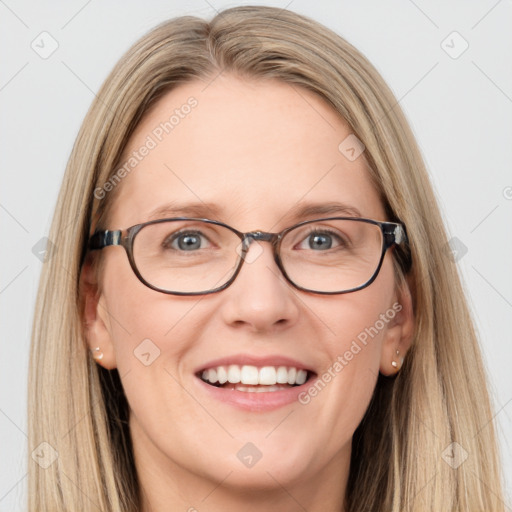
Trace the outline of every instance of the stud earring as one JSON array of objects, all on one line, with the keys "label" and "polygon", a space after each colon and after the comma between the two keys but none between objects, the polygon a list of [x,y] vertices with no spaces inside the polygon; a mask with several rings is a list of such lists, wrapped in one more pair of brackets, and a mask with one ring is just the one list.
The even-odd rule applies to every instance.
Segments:
[{"label": "stud earring", "polygon": [[93,358],[96,360],[100,360],[102,359],[104,354],[103,353],[100,349],[100,347],[97,347],[91,350]]},{"label": "stud earring", "polygon": [[[391,364],[394,368],[399,369],[402,365],[403,361],[403,357],[401,357],[400,360],[400,366],[394,359],[391,363]],[[396,351],[396,356],[398,357],[400,353],[398,349]]]}]

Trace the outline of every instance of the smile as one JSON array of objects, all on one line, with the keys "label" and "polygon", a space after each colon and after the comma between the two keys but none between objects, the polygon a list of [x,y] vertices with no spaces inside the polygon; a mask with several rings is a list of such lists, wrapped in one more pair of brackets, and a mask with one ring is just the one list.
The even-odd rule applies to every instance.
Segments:
[{"label": "smile", "polygon": [[199,386],[198,391],[213,400],[241,410],[256,412],[262,412],[271,411],[281,407],[296,404],[298,400],[298,395],[313,383],[317,377],[318,372],[307,366],[302,361],[282,355],[276,354],[259,355],[251,354],[235,354],[204,363],[194,369],[195,380]]}]

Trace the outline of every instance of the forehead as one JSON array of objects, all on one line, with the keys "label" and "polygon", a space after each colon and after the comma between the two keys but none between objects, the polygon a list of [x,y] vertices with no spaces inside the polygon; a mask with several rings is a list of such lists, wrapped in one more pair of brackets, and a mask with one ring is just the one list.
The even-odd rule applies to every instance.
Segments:
[{"label": "forehead", "polygon": [[138,126],[125,149],[121,165],[125,171],[117,186],[121,187],[111,210],[110,227],[125,227],[154,218],[155,214],[165,216],[180,216],[179,209],[165,207],[191,203],[211,205],[209,217],[229,223],[241,230],[268,229],[281,219],[290,220],[305,204],[343,203],[358,210],[364,217],[384,219],[383,207],[369,179],[363,152],[359,158],[347,158],[346,147],[352,145],[354,135],[339,114],[317,95],[301,87],[275,80],[267,81],[246,80],[229,75],[220,75],[212,82],[198,81],[182,84],[162,97],[146,115]]}]

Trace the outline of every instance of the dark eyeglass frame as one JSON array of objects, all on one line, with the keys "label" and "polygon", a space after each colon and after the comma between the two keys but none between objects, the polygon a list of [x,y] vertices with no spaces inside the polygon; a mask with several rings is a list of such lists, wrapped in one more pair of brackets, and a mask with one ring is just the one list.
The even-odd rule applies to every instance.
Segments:
[{"label": "dark eyeglass frame", "polygon": [[[100,250],[109,246],[121,246],[125,249],[132,269],[139,280],[145,285],[151,289],[165,294],[187,296],[212,294],[225,289],[233,283],[240,271],[245,260],[246,255],[253,240],[270,242],[273,246],[274,260],[285,278],[295,288],[306,292],[325,295],[334,295],[354,292],[369,286],[376,278],[381,268],[387,250],[392,247],[408,244],[408,239],[405,227],[402,223],[378,221],[359,217],[330,217],[304,221],[284,229],[278,233],[273,233],[258,231],[243,233],[222,222],[204,218],[175,217],[153,220],[135,225],[123,230],[106,230],[96,231],[89,239],[88,250]],[[189,221],[199,221],[224,227],[228,229],[238,236],[242,243],[242,247],[237,267],[231,278],[221,286],[208,291],[200,292],[173,292],[156,287],[146,281],[140,273],[136,265],[133,252],[133,245],[135,237],[145,226],[171,221]],[[304,288],[294,283],[286,273],[280,257],[280,248],[283,237],[290,231],[304,225],[329,220],[347,220],[372,224],[379,227],[383,236],[381,255],[378,265],[374,273],[367,282],[355,288],[343,291],[335,292],[330,291],[324,292]]]}]

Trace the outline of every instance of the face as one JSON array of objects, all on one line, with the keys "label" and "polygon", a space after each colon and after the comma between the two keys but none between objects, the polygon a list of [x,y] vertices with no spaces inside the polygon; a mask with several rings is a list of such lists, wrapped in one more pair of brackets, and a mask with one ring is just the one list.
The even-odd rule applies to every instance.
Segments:
[{"label": "face", "polygon": [[[140,479],[151,487],[149,477],[179,481],[182,495],[200,496],[229,475],[222,488],[260,491],[281,485],[304,495],[308,486],[340,488],[347,476],[352,437],[369,404],[379,371],[388,375],[397,370],[390,364],[405,355],[412,328],[409,295],[396,289],[390,250],[386,255],[378,277],[370,286],[351,294],[321,295],[297,290],[284,279],[274,260],[271,243],[251,243],[248,258],[233,284],[218,293],[196,296],[168,295],[149,289],[136,278],[123,247],[105,247],[99,302],[88,296],[86,311],[87,336],[91,348],[99,346],[104,355],[99,364],[118,369],[130,407],[130,425]],[[328,215],[295,216],[299,206],[343,203],[359,211],[362,217],[385,221],[384,208],[368,177],[364,155],[350,160],[337,147],[352,133],[346,124],[329,106],[311,92],[276,81],[260,83],[222,75],[208,85],[199,81],[180,86],[163,97],[140,123],[125,152],[125,162],[136,152],[147,153],[122,180],[106,228],[119,230],[151,219],[180,216],[205,217],[225,222],[242,232],[258,230],[276,232],[301,221],[330,216],[354,215],[352,211],[335,210]],[[308,380],[303,384],[259,392],[213,386],[200,379],[204,369],[255,366],[261,379],[261,368],[270,367],[293,380],[293,368],[307,371]],[[191,202],[209,210],[185,209]],[[178,110],[171,129],[165,123]],[[192,96],[196,105],[182,109]]]}]

